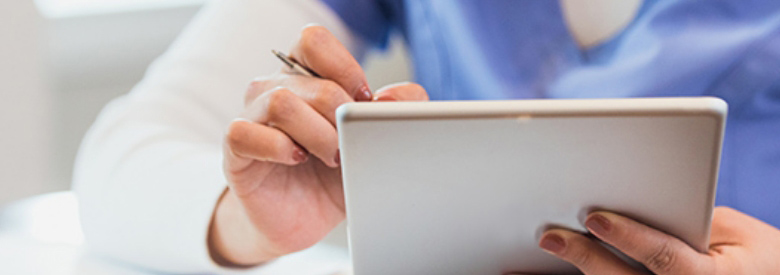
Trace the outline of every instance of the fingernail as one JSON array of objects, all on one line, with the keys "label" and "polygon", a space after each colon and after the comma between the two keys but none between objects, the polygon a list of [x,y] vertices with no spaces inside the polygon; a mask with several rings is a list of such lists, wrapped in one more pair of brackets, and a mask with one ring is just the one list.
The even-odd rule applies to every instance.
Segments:
[{"label": "fingernail", "polygon": [[556,234],[548,234],[542,238],[539,245],[541,248],[551,253],[556,254],[560,252],[565,248],[566,244],[563,238]]},{"label": "fingernail", "polygon": [[370,90],[367,86],[363,86],[358,93],[356,97],[356,100],[359,101],[371,101],[372,97],[372,94]]},{"label": "fingernail", "polygon": [[306,161],[308,158],[308,154],[304,151],[301,149],[296,147],[294,150],[293,155],[293,160],[298,163],[302,163]]},{"label": "fingernail", "polygon": [[611,229],[611,225],[610,221],[603,216],[598,214],[594,214],[589,217],[585,222],[585,226],[592,232],[598,235],[604,235],[609,233]]},{"label": "fingernail", "polygon": [[334,162],[338,165],[340,165],[340,150],[337,150],[336,155],[334,159]]}]

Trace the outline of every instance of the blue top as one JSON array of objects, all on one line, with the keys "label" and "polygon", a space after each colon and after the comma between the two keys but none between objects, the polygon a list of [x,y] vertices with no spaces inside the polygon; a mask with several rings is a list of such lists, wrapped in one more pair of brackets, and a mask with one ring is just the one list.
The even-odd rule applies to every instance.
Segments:
[{"label": "blue top", "polygon": [[581,50],[568,32],[558,1],[510,0],[469,0],[447,1],[423,0],[322,0],[336,12],[353,31],[377,47],[384,48],[390,33],[396,30],[405,38],[414,60],[415,77],[435,100],[464,99],[575,98],[672,96],[717,96],[730,104],[716,204],[730,206],[780,227],[780,0],[646,0],[635,18],[621,34],[591,49]]}]

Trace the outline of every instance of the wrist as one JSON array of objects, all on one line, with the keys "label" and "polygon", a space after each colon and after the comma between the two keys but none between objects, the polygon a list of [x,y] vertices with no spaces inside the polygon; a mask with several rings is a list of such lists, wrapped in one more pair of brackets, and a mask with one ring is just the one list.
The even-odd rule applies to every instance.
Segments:
[{"label": "wrist", "polygon": [[279,256],[267,252],[267,242],[261,241],[264,239],[259,231],[254,227],[243,208],[240,201],[236,195],[228,188],[221,197],[215,208],[208,235],[208,246],[211,257],[218,264],[223,266],[243,268],[255,266],[274,259]]}]

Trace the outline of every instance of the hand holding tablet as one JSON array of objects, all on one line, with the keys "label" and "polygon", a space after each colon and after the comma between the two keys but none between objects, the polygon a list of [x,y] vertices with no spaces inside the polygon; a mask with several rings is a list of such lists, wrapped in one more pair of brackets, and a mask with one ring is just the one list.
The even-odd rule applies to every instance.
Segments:
[{"label": "hand holding tablet", "polygon": [[[640,262],[655,274],[663,275],[682,274],[723,275],[746,274],[773,274],[780,270],[780,263],[776,260],[777,250],[780,245],[780,231],[763,222],[731,208],[719,207],[714,209],[710,242],[707,251],[703,253],[695,250],[677,238],[621,216],[603,212],[592,213],[585,223],[588,228],[598,239],[594,239],[569,231],[557,229],[547,231],[541,241],[541,245],[553,235],[558,235],[564,244],[551,253],[573,264],[587,275],[594,274],[616,274],[637,275],[648,274],[642,270],[634,268],[628,265],[603,246],[597,244],[597,240],[605,242]],[[605,221],[595,222],[596,215],[604,217]],[[606,222],[607,226],[592,224]]]}]

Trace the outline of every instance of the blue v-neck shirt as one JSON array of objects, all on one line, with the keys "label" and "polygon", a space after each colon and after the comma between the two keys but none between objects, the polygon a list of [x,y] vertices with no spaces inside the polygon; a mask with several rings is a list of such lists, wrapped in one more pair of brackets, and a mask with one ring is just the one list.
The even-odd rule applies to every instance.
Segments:
[{"label": "blue v-neck shirt", "polygon": [[780,0],[646,0],[635,18],[622,33],[593,48],[581,50],[571,36],[565,24],[558,1],[519,0],[324,0],[355,33],[378,48],[384,48],[390,34],[397,31],[405,38],[414,62],[415,80],[423,85],[434,100],[473,99],[576,98],[682,96],[715,96],[725,99],[730,105],[716,204],[731,206],[780,227]]}]

